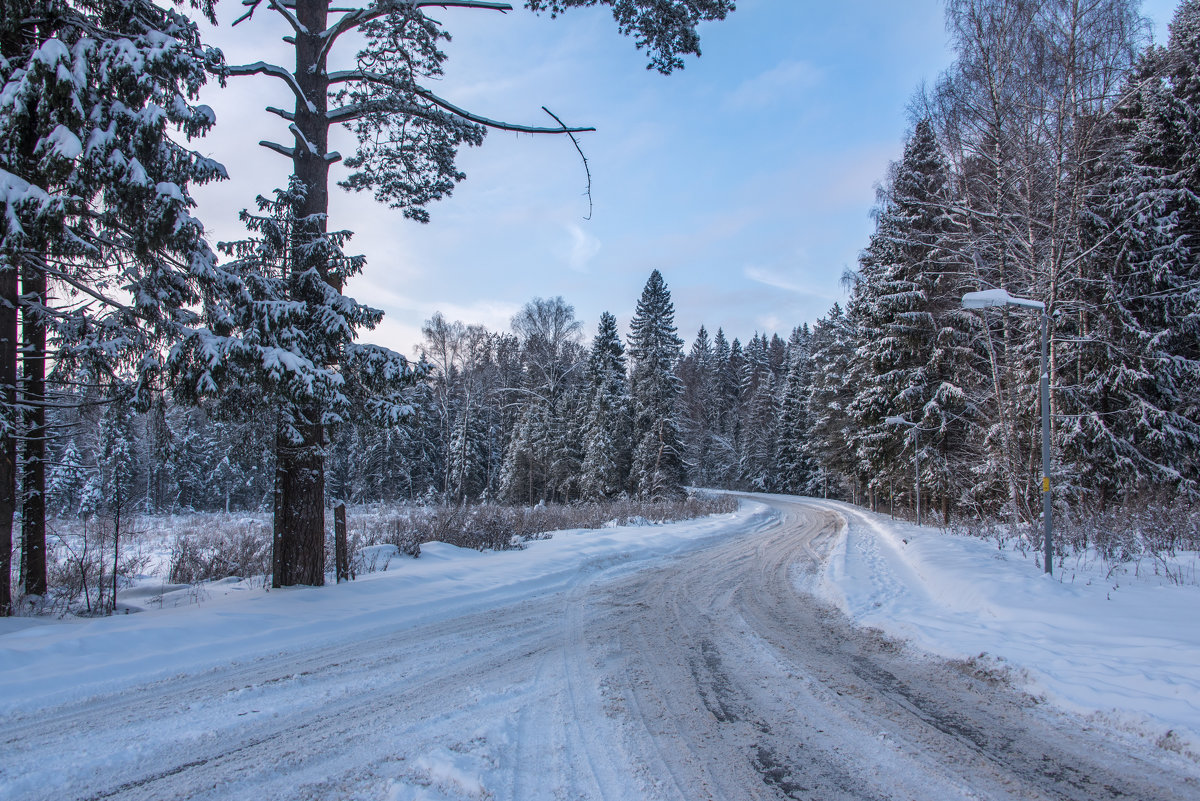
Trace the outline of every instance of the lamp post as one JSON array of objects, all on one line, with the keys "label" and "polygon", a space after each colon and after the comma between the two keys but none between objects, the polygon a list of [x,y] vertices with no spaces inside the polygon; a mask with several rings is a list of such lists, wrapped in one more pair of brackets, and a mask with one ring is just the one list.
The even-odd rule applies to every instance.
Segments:
[{"label": "lamp post", "polygon": [[917,526],[922,525],[922,514],[920,490],[919,436],[919,425],[898,416],[888,416],[884,418],[885,423],[893,425],[905,425],[912,429],[914,440],[915,488]]},{"label": "lamp post", "polygon": [[1038,310],[1041,314],[1041,362],[1040,395],[1042,433],[1042,474],[1041,490],[1043,498],[1044,550],[1044,573],[1052,575],[1052,509],[1050,487],[1050,411],[1048,358],[1049,354],[1049,318],[1043,302],[1011,296],[1003,288],[966,293],[961,300],[964,309],[979,309],[1010,306]]}]

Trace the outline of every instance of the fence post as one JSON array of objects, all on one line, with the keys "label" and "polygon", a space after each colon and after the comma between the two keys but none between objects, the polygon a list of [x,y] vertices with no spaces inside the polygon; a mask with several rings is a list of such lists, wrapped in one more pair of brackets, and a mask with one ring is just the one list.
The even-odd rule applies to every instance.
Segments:
[{"label": "fence post", "polygon": [[350,578],[349,567],[346,518],[346,508],[344,502],[338,501],[334,508],[335,526],[335,544],[336,578],[337,583]]}]

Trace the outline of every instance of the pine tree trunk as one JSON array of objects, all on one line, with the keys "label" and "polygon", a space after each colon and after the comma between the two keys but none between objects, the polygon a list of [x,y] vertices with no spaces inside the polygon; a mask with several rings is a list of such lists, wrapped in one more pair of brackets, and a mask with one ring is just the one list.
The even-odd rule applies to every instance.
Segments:
[{"label": "pine tree trunk", "polygon": [[16,442],[15,435],[16,413],[16,360],[18,285],[16,267],[6,261],[0,262],[0,413],[3,417],[0,421],[0,616],[11,615],[11,570],[14,516],[16,509]]},{"label": "pine tree trunk", "polygon": [[275,586],[309,585],[320,586],[324,581],[324,482],[323,467],[324,457],[321,440],[324,428],[318,425],[300,426],[304,442],[298,445],[289,443],[281,431],[277,439],[277,491],[275,514]]},{"label": "pine tree trunk", "polygon": [[46,438],[45,386],[46,332],[41,308],[46,300],[46,276],[39,268],[26,264],[21,277],[23,302],[22,311],[22,415],[25,434],[21,448],[22,492],[22,575],[24,592],[29,595],[44,596],[47,589],[45,498],[45,461]]},{"label": "pine tree trunk", "polygon": [[[276,442],[276,501],[275,506],[276,586],[303,584],[318,586],[324,583],[324,427],[318,423],[321,410],[309,407],[295,411],[306,423],[295,426],[301,435],[301,443],[290,443],[280,432]],[[298,130],[317,152],[313,153],[300,140],[295,143],[293,171],[304,187],[305,195],[301,208],[297,209],[293,269],[304,270],[312,266],[304,253],[304,245],[327,232],[329,162],[322,156],[327,152],[329,122],[326,117],[328,79],[318,63],[322,41],[320,36],[327,24],[328,0],[298,0],[295,13],[306,32],[296,35],[297,64],[295,74],[298,83],[311,105],[296,101],[295,122]],[[315,265],[340,292],[342,287],[328,275],[327,265]]]}]

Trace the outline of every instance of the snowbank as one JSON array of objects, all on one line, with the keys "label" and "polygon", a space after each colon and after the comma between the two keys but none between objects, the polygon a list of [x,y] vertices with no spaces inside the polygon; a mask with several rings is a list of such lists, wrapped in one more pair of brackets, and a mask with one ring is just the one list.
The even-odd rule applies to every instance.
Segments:
[{"label": "snowbank", "polygon": [[1110,576],[1103,565],[1077,563],[1046,577],[1032,559],[984,540],[946,535],[932,528],[902,523],[839,502],[813,501],[840,514],[846,521],[845,535],[812,590],[860,622],[913,641],[926,650],[949,657],[968,658],[985,654],[1004,663],[1025,689],[1073,711],[1089,713],[1107,724],[1138,730],[1171,742],[1185,741],[1192,751],[1200,751],[1200,586],[1175,585],[1155,576],[1121,569]]}]

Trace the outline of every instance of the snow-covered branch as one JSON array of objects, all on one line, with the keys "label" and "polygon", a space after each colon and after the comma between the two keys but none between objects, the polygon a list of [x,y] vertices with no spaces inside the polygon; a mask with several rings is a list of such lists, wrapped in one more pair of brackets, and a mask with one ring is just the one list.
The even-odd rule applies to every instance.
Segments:
[{"label": "snow-covered branch", "polygon": [[260,140],[257,144],[291,159],[295,158],[295,148],[287,147],[278,143],[273,142],[266,140]]},{"label": "snow-covered branch", "polygon": [[[453,117],[494,129],[531,134],[570,134],[596,131],[592,126],[567,126],[548,110],[546,111],[560,123],[559,127],[532,126],[496,120],[473,113],[419,87],[406,89],[413,94],[446,111]],[[325,117],[332,123],[343,123],[379,112],[401,113],[431,119],[440,119],[429,109],[393,98],[385,98],[377,100],[357,103],[330,110]],[[360,80],[390,85],[396,83],[384,75],[357,70],[330,73],[330,83]]]},{"label": "snow-covered branch", "polygon": [[316,113],[316,107],[306,95],[293,75],[285,69],[279,66],[260,61],[252,64],[242,65],[225,65],[218,68],[219,74],[223,76],[246,76],[264,74],[277,78],[286,83],[300,102],[311,112]]},{"label": "snow-covered branch", "polygon": [[309,33],[308,29],[300,22],[296,16],[287,6],[295,7],[294,3],[288,4],[282,3],[277,0],[268,0],[269,6],[285,19],[295,32],[302,35]]}]

